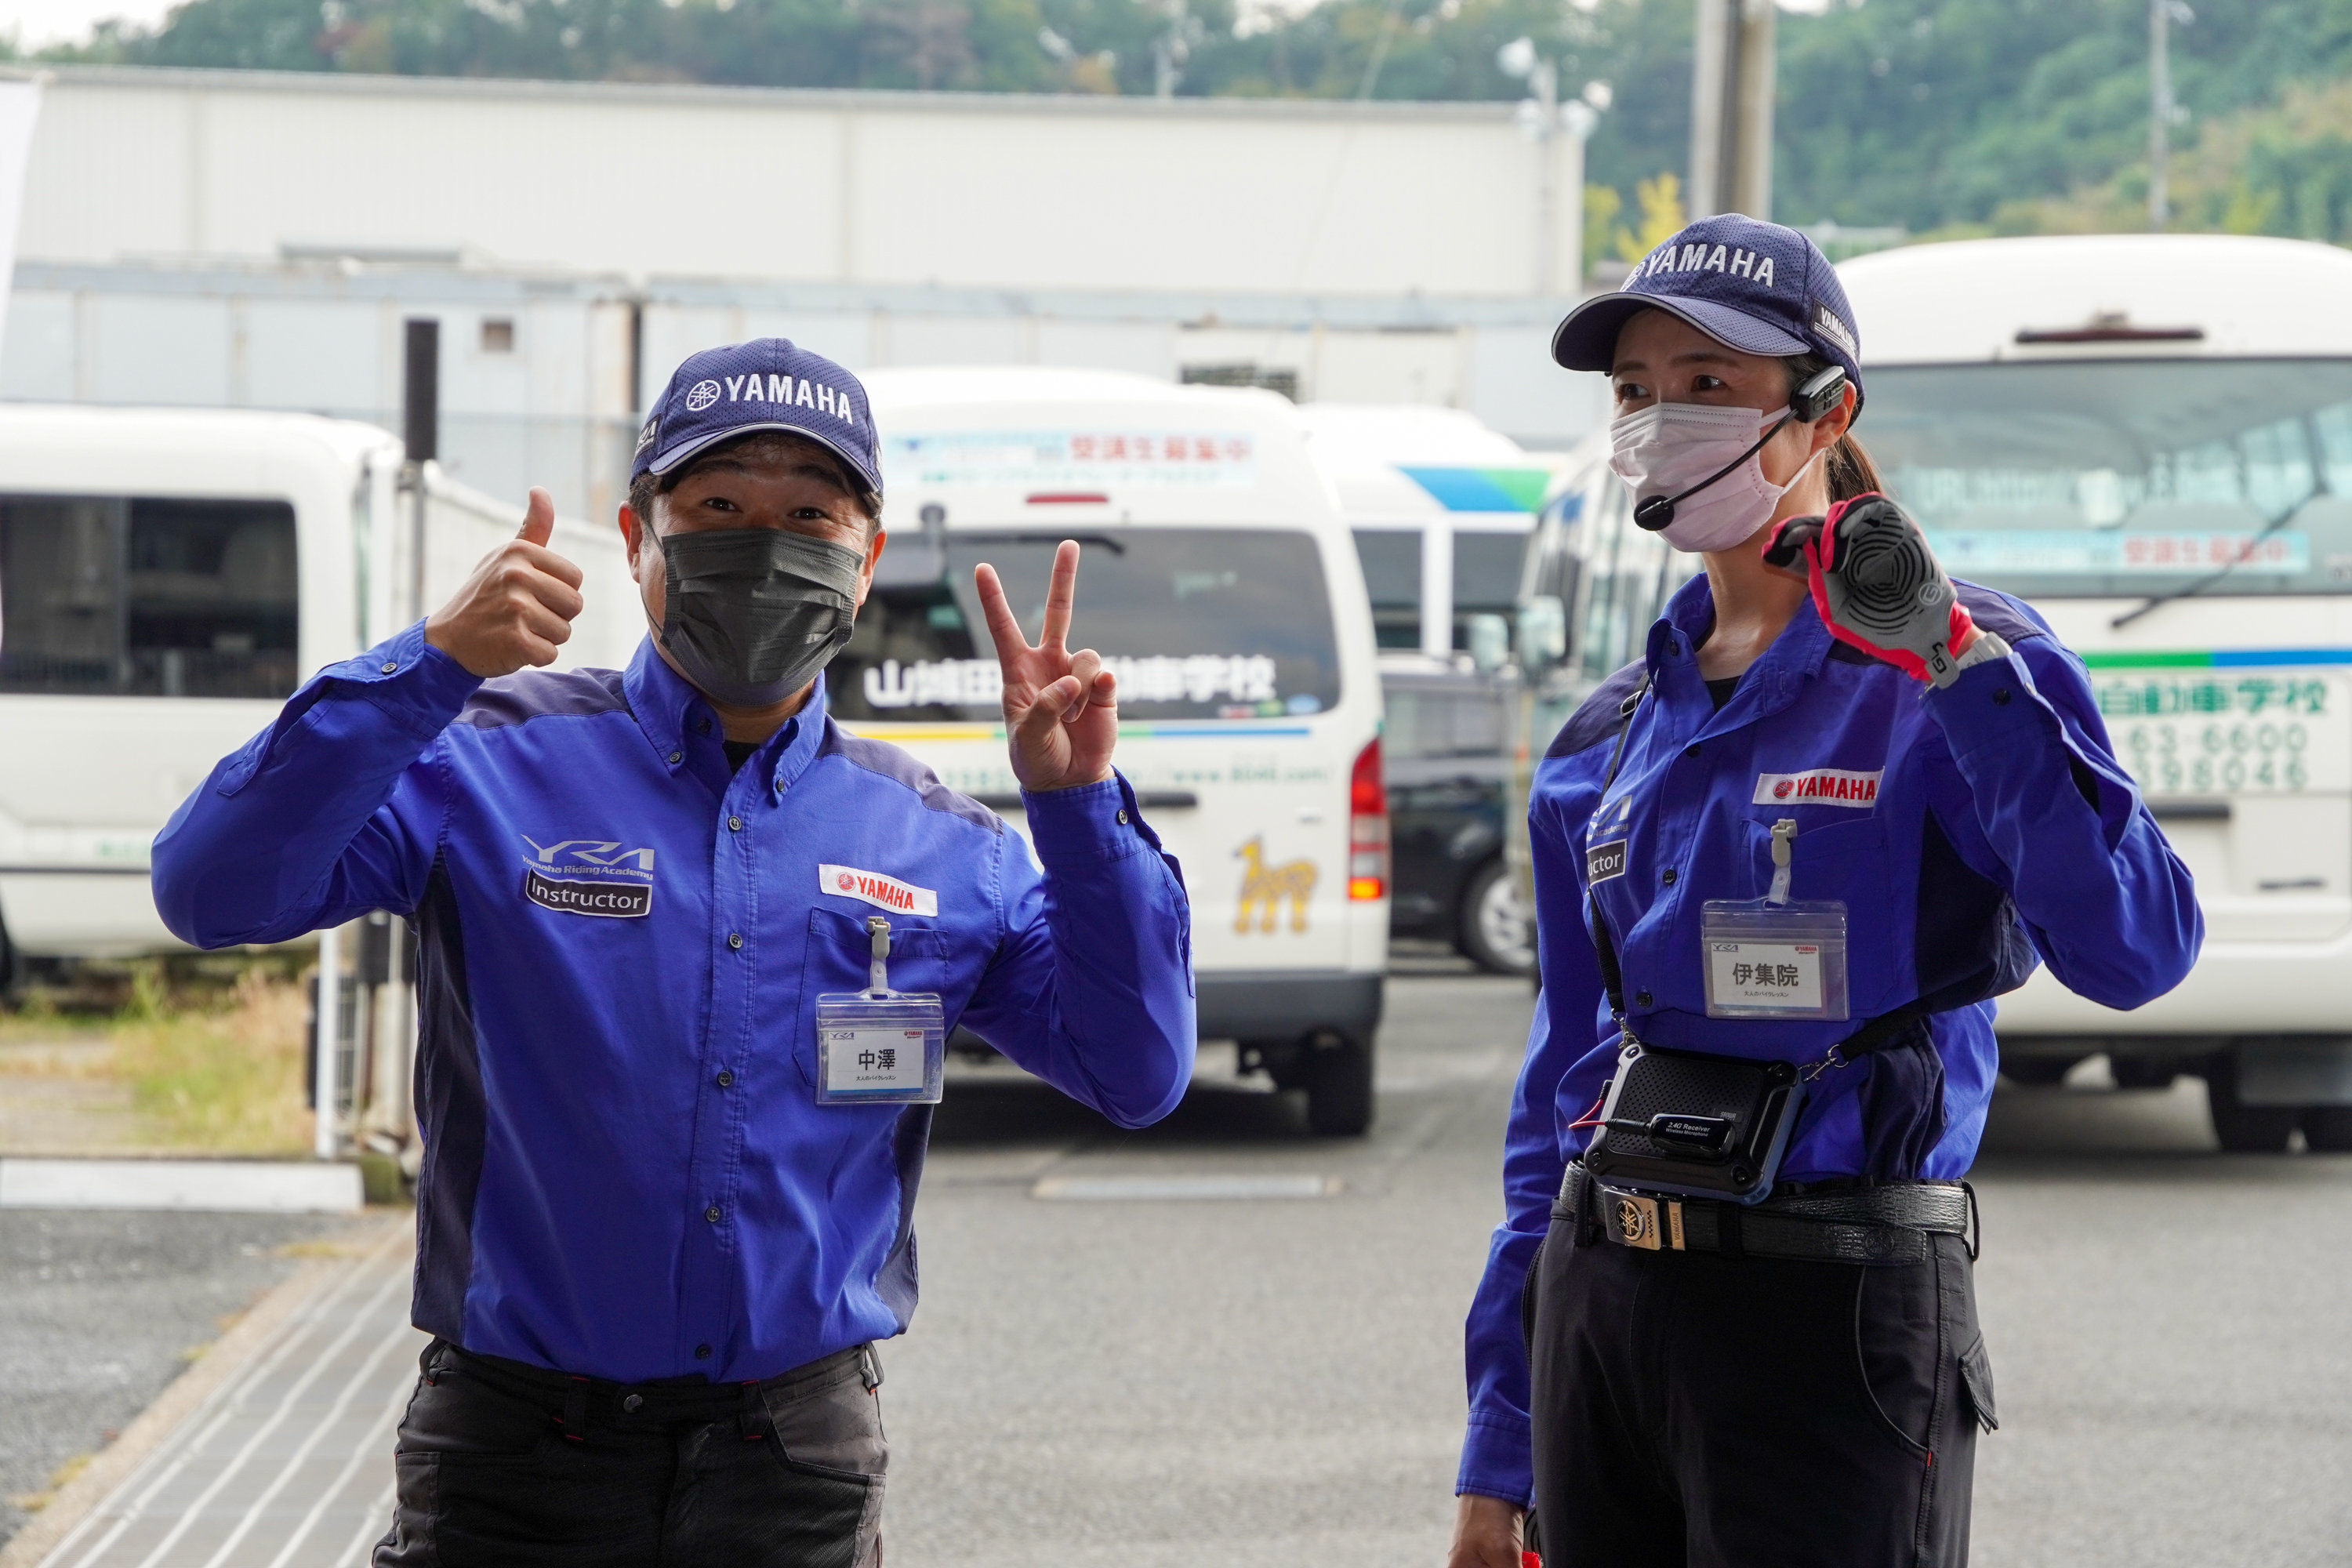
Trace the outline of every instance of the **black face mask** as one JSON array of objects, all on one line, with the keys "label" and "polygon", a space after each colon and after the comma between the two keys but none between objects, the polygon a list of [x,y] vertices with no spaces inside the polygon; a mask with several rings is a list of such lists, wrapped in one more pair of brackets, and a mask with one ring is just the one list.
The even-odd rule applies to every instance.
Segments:
[{"label": "black face mask", "polygon": [[667,571],[666,614],[659,641],[688,679],[707,696],[730,706],[759,707],[780,701],[822,671],[851,636],[864,553],[848,547],[773,528],[673,532],[659,539]]}]

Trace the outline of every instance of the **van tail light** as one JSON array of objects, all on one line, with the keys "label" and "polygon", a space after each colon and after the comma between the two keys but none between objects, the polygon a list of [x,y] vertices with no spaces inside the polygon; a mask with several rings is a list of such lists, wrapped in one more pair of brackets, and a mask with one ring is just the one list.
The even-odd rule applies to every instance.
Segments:
[{"label": "van tail light", "polygon": [[1390,828],[1380,740],[1376,737],[1361,750],[1350,772],[1349,894],[1350,900],[1377,900],[1387,897],[1391,868]]}]

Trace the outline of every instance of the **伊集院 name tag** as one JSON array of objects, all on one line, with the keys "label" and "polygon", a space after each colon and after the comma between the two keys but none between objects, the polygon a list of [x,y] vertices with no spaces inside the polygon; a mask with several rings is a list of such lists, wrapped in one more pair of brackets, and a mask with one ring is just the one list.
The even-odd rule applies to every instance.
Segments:
[{"label": "\u4f0a\u96c6\u9662 name tag", "polygon": [[1848,1016],[1845,963],[1846,909],[1842,901],[1786,902],[1712,900],[1703,906],[1701,925],[1707,1015],[1712,1017],[1760,1017],[1843,1019]]}]

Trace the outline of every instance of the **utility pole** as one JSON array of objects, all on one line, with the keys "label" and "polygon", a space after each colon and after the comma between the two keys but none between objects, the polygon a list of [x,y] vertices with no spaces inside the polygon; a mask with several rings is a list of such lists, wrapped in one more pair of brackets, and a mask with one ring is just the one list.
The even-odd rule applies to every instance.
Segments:
[{"label": "utility pole", "polygon": [[1732,211],[1769,219],[1771,203],[1773,121],[1776,88],[1776,10],[1772,0],[1696,0],[1692,130],[1688,208],[1693,218]]},{"label": "utility pole", "polygon": [[2152,232],[2166,229],[2168,220],[2168,144],[2170,126],[2186,118],[2174,100],[2169,73],[2168,35],[2171,23],[2192,23],[2195,14],[2183,0],[2148,0],[2150,93],[2148,216]]},{"label": "utility pole", "polygon": [[[1588,83],[1581,97],[1560,102],[1557,62],[1542,57],[1531,38],[1522,36],[1499,48],[1496,61],[1502,73],[1527,81],[1529,96],[1518,104],[1515,117],[1521,133],[1535,144],[1537,154],[1536,216],[1531,292],[1539,297],[1575,292],[1580,280],[1583,147],[1610,96],[1606,82]],[[1571,194],[1575,222],[1563,222],[1563,183]],[[1561,279],[1562,256],[1569,259],[1569,278]],[[1557,143],[1564,132],[1567,139],[1564,148]],[[1560,167],[1564,153],[1570,166]]]}]

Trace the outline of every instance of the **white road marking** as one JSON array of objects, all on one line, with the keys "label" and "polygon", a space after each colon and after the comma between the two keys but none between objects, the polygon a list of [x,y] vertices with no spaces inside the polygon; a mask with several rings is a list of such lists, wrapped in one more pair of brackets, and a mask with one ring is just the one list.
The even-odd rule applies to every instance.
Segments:
[{"label": "white road marking", "polygon": [[222,1490],[239,1473],[262,1443],[286,1421],[295,1403],[325,1369],[329,1362],[368,1325],[369,1317],[405,1281],[396,1271],[382,1283],[337,1336],[278,1398],[276,1408],[247,1437],[220,1472],[183,1510],[176,1522],[140,1563],[137,1568],[156,1568]]},{"label": "white road marking", "polygon": [[[365,1460],[382,1454],[373,1438],[378,1430],[395,1428],[401,1413],[413,1393],[413,1385],[404,1380],[392,1390],[392,1396],[359,1442],[354,1444],[345,1463],[267,1568],[288,1568],[294,1553],[320,1522],[330,1504],[341,1495]],[[375,1510],[373,1506],[362,1511],[362,1532],[374,1517]]]},{"label": "white road marking", "polygon": [[403,1348],[403,1336],[386,1335],[353,1372],[333,1402],[290,1457],[283,1462],[275,1479],[249,1504],[239,1522],[204,1564],[202,1568],[224,1568],[231,1554],[257,1525],[268,1508],[289,1483],[375,1372],[388,1352]]},{"label": "white road marking", "polygon": [[313,1324],[328,1314],[365,1276],[367,1268],[407,1237],[391,1236],[296,1314],[271,1352],[242,1377],[221,1384],[132,1472],[108,1500],[75,1526],[44,1559],[41,1568],[62,1568],[67,1555],[88,1531],[109,1517],[109,1503],[129,1495],[152,1470],[155,1474],[93,1546],[73,1563],[73,1568],[87,1568],[118,1541],[143,1514],[159,1493],[174,1479],[242,1408],[245,1398],[255,1387],[266,1385],[268,1378],[307,1338]]},{"label": "white road marking", "polygon": [[1273,1174],[1189,1175],[1158,1175],[1048,1176],[1034,1184],[1033,1198],[1064,1201],[1144,1201],[1312,1199],[1336,1195],[1343,1185],[1338,1179],[1311,1174]]}]

